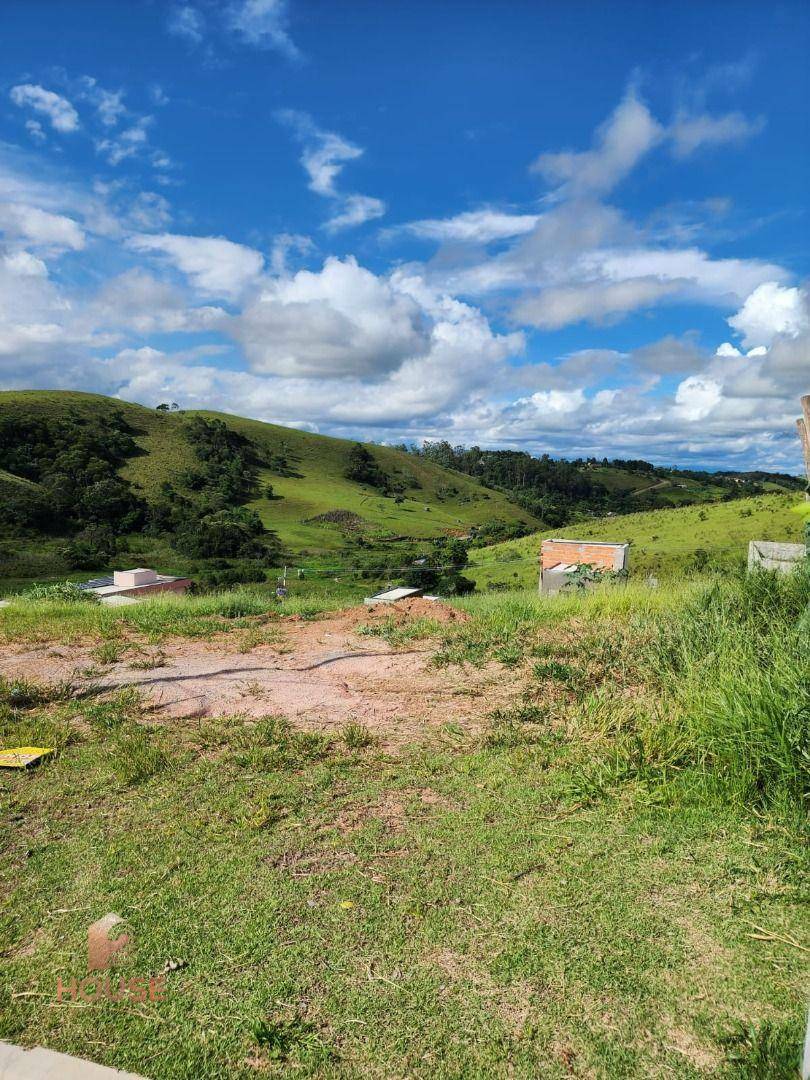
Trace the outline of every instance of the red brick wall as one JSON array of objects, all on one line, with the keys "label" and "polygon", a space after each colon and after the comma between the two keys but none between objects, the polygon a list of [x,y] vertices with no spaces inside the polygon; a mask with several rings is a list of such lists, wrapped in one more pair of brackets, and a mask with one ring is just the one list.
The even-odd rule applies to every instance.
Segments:
[{"label": "red brick wall", "polygon": [[551,540],[546,540],[542,542],[541,553],[541,567],[545,570],[559,563],[586,564],[602,569],[617,569],[621,566],[617,561],[620,556],[620,551],[616,547],[594,544],[586,542],[562,542]]}]

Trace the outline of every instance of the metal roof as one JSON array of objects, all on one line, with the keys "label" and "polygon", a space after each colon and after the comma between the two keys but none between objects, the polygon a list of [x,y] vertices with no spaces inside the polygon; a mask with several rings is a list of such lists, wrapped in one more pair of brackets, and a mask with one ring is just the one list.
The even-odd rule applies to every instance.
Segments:
[{"label": "metal roof", "polygon": [[77,589],[86,590],[109,586],[114,584],[114,580],[113,576],[106,576],[79,583],[77,583]]}]

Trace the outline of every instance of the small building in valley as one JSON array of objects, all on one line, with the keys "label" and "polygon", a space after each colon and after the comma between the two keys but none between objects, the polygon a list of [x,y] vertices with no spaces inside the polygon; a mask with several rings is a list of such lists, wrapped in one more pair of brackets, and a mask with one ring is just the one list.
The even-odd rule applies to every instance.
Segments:
[{"label": "small building in valley", "polygon": [[628,564],[629,544],[610,543],[561,539],[548,539],[543,541],[541,548],[540,592],[545,595],[554,595],[562,589],[570,582],[572,574],[580,567],[587,566],[599,572],[607,571],[617,573],[626,571]]},{"label": "small building in valley", "polygon": [[78,588],[91,593],[104,603],[111,604],[135,602],[146,597],[165,592],[184,593],[192,584],[190,579],[182,577],[162,575],[151,569],[145,568],[135,568],[130,570],[114,571],[112,575],[89,580],[78,584]]}]

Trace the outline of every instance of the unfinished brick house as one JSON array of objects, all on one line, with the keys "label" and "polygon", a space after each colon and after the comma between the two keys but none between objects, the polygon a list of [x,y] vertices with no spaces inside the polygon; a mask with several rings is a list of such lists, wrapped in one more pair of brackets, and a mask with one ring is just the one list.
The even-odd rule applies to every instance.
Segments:
[{"label": "unfinished brick house", "polygon": [[563,589],[570,580],[570,575],[580,566],[587,565],[597,570],[615,572],[626,571],[628,562],[629,544],[622,544],[562,539],[548,539],[543,541],[541,548],[540,590],[543,595],[553,595]]}]

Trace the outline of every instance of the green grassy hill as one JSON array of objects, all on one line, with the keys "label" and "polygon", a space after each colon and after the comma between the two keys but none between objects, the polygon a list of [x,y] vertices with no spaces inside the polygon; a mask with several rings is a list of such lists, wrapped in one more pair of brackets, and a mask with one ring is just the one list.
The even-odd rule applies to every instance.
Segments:
[{"label": "green grassy hill", "polygon": [[750,539],[799,542],[802,538],[802,519],[793,509],[799,501],[796,495],[777,494],[708,505],[655,510],[626,515],[601,518],[589,522],[541,532],[471,552],[471,568],[465,572],[483,589],[492,581],[516,588],[537,585],[540,544],[543,539],[556,536],[612,542],[630,542],[630,574],[635,576],[653,573],[666,575],[696,567],[705,562],[727,562],[745,558]]},{"label": "green grassy hill", "polygon": [[[382,470],[405,483],[404,500],[399,503],[343,476],[352,442],[206,410],[202,415],[221,419],[267,454],[286,453],[292,475],[282,476],[268,469],[260,470],[260,488],[273,484],[275,498],[260,497],[250,503],[268,528],[274,530],[289,550],[301,554],[322,554],[340,549],[345,537],[340,524],[312,522],[313,518],[331,511],[347,511],[360,517],[362,531],[379,538],[401,536],[428,538],[452,532],[465,532],[470,526],[497,519],[537,526],[537,519],[508,500],[506,496],[485,488],[472,478],[388,447],[370,446]],[[156,496],[163,481],[177,482],[178,474],[196,464],[192,448],[182,434],[184,419],[193,413],[165,413],[99,395],[62,391],[0,391],[0,416],[51,417],[69,412],[88,418],[102,410],[119,409],[132,429],[142,453],[128,461],[121,474],[140,487],[146,499]]]},{"label": "green grassy hill", "polygon": [[[601,483],[611,492],[626,493],[633,499],[646,504],[651,502],[663,508],[699,502],[712,502],[721,499],[727,490],[722,484],[711,483],[710,479],[699,480],[676,473],[665,476],[616,468],[611,466],[597,466],[588,470],[588,474]],[[773,484],[773,490],[780,490],[779,485]]]}]

